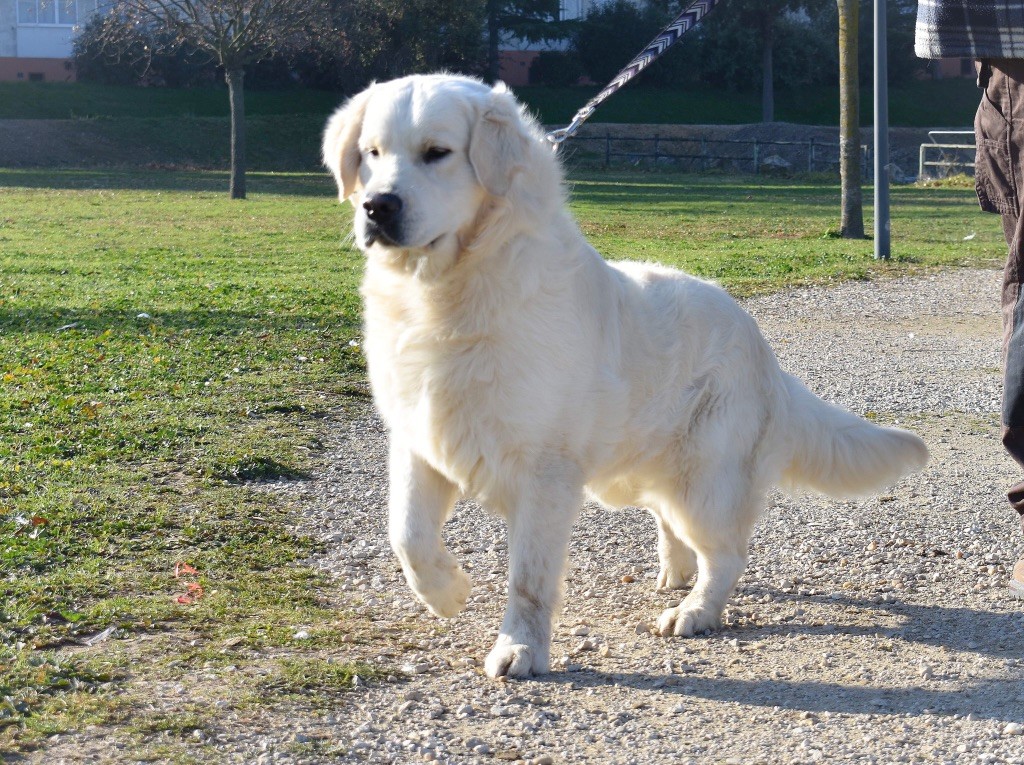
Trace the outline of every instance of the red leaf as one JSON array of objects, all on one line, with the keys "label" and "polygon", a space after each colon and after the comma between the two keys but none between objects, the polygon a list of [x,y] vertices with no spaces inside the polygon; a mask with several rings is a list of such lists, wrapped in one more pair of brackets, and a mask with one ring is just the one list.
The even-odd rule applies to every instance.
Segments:
[{"label": "red leaf", "polygon": [[46,518],[39,516],[32,516],[31,521],[30,520],[32,526],[40,526],[45,525],[49,522]]},{"label": "red leaf", "polygon": [[183,575],[194,574],[198,574],[197,570],[187,563],[181,562],[175,563],[174,576],[176,579]]}]

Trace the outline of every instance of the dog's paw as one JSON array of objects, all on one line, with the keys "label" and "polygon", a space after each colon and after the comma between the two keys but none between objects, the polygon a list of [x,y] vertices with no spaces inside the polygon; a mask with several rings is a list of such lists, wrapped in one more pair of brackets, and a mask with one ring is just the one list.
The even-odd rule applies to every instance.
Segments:
[{"label": "dog's paw", "polygon": [[499,640],[488,655],[485,661],[485,670],[487,675],[492,678],[505,677],[527,677],[533,674],[545,674],[549,669],[545,661],[542,666],[536,666],[540,660],[535,650],[528,645],[522,644],[505,643]]},{"label": "dog's paw", "polygon": [[662,564],[657,581],[657,590],[668,589],[674,590],[685,588],[696,572],[695,570],[682,570]]},{"label": "dog's paw", "polygon": [[444,618],[452,618],[464,609],[471,589],[471,578],[454,563],[438,571],[429,577],[419,577],[411,584],[417,595],[434,615]]},{"label": "dog's paw", "polygon": [[673,636],[690,637],[710,629],[717,629],[720,625],[721,619],[720,615],[700,606],[688,606],[684,603],[679,606],[665,610],[659,618],[657,623],[658,633],[662,636]]}]

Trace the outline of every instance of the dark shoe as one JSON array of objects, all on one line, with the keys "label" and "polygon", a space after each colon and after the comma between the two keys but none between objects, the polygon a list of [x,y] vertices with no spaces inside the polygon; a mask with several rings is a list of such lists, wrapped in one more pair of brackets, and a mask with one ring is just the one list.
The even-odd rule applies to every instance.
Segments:
[{"label": "dark shoe", "polygon": [[1018,598],[1024,598],[1024,559],[1020,559],[1014,567],[1012,575],[1009,584],[1009,588],[1012,595]]}]

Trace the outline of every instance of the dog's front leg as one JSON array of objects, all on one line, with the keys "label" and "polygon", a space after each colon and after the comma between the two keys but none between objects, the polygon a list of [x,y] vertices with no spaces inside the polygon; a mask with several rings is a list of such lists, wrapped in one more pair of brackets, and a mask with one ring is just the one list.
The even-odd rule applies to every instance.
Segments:
[{"label": "dog's front leg", "polygon": [[549,463],[539,480],[529,480],[508,510],[509,562],[508,604],[499,635],[485,662],[485,670],[490,677],[509,676],[520,677],[549,672],[552,620],[560,604],[564,568],[571,529],[582,505],[582,481],[574,467]]},{"label": "dog's front leg", "polygon": [[470,591],[471,580],[444,545],[440,531],[456,497],[457,487],[410,450],[393,435],[390,450],[389,536],[391,545],[399,560],[410,587],[435,615],[448,618],[455,616],[464,608]]}]

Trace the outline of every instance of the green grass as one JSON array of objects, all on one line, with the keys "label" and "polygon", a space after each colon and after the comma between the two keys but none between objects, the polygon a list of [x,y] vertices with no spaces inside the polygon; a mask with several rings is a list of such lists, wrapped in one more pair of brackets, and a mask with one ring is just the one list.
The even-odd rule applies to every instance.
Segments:
[{"label": "green grass", "polygon": [[[347,344],[359,335],[359,259],[342,245],[343,218],[322,177],[255,177],[255,198],[233,206],[218,189],[224,176],[172,174],[23,173],[0,171],[0,477],[0,644],[0,668],[16,667],[20,652],[59,646],[116,626],[120,634],[193,628],[210,637],[233,631],[278,644],[288,636],[256,628],[265,623],[323,625],[337,618],[318,594],[323,583],[298,563],[317,546],[287,530],[290,507],[283,500],[243,484],[248,480],[301,476],[317,453],[322,412],[345,403],[349,387],[363,379],[359,350]],[[191,606],[175,602],[186,586],[172,576],[178,561],[196,567],[206,597]],[[34,707],[45,708],[50,693],[30,694],[25,710],[0,711],[0,723],[29,721]]]},{"label": "green grass", "polygon": [[[337,613],[328,583],[302,563],[319,545],[294,531],[292,520],[301,507],[247,482],[278,478],[299,479],[318,469],[325,415],[365,402],[365,373],[359,347],[361,255],[344,241],[351,215],[324,174],[252,174],[246,202],[228,201],[224,172],[0,171],[0,700],[0,749],[30,746],[49,733],[94,723],[126,727],[143,744],[170,722],[133,716],[131,689],[140,678],[179,676],[209,664],[271,662],[272,683],[238,689],[239,697],[288,699],[350,685],[354,673],[376,683],[388,670],[361,664],[360,646],[380,644],[365,618]],[[818,179],[777,180],[617,172],[574,176],[572,205],[588,238],[607,256],[656,260],[718,279],[739,295],[768,291],[787,285],[892,274],[941,266],[997,263],[1004,252],[997,220],[978,212],[971,189],[955,185],[893,189],[893,262],[874,262],[870,242],[835,239],[839,200],[835,183]],[[65,649],[108,628],[115,631],[87,651]],[[204,596],[195,603],[178,603],[190,580],[202,586]],[[175,579],[177,563],[189,563],[198,573]],[[295,624],[309,631],[309,640],[294,640]],[[342,633],[373,636],[345,642]],[[204,723],[190,716],[184,728]]]},{"label": "green grass", "polygon": [[[128,120],[129,129],[138,119],[192,121],[193,129],[205,119],[228,117],[228,100],[225,88],[172,89],[53,83],[0,83],[0,119],[55,119],[92,118]],[[644,87],[642,80],[620,91],[597,111],[590,122],[705,124],[736,124],[760,122],[761,114],[760,92],[731,93],[695,84],[669,90]],[[978,102],[978,91],[971,78],[956,78],[940,81],[922,80],[890,89],[890,123],[895,126],[942,127],[970,125]],[[278,91],[246,91],[246,114],[258,124],[279,125],[273,118],[303,116],[316,125],[311,135],[316,135],[328,114],[343,100],[343,94],[298,88]],[[776,120],[817,125],[838,125],[838,89],[833,87],[817,87],[778,92],[776,96]],[[597,91],[598,87],[516,87],[516,94],[534,110],[545,124],[564,124]],[[864,126],[872,123],[872,93],[867,87],[861,94],[861,119]],[[176,132],[187,133],[188,122]]]},{"label": "green grass", "polygon": [[[72,119],[106,117],[134,118],[141,117],[226,117],[230,114],[226,87],[186,88],[167,88],[103,85],[88,83],[50,83],[0,82],[0,119]],[[326,91],[296,88],[292,89],[267,91],[247,89],[245,103],[248,116],[273,116],[303,114],[327,115],[340,102],[340,95]]]},{"label": "green grass", "polygon": [[[892,189],[892,259],[888,265],[874,261],[872,242],[836,239],[840,198],[838,185],[830,180],[781,180],[676,174],[620,173],[582,175],[574,184],[574,209],[589,240],[608,258],[649,259],[717,280],[736,294],[752,294],[794,284],[867,277],[873,274],[917,268],[1000,261],[1005,253],[997,218],[978,211],[972,189],[956,182],[930,187],[908,185]],[[865,224],[869,233],[873,224],[867,209]],[[865,189],[864,199],[871,200],[870,189]]]}]

